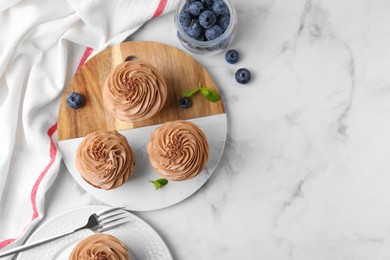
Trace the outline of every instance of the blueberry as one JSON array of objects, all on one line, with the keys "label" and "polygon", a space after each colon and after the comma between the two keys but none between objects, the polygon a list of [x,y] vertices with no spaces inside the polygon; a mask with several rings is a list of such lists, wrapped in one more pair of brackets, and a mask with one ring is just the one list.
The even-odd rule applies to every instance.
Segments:
[{"label": "blueberry", "polygon": [[217,15],[230,15],[230,12],[228,6],[221,0],[216,0],[212,5],[212,11]]},{"label": "blueberry", "polygon": [[237,63],[240,57],[239,52],[237,50],[231,49],[233,50],[228,50],[225,54],[225,58],[228,63],[233,64]]},{"label": "blueberry", "polygon": [[197,20],[193,20],[192,24],[189,27],[185,28],[185,31],[188,36],[194,39],[196,39],[201,35],[203,30],[201,26]]},{"label": "blueberry", "polygon": [[188,4],[192,4],[194,2],[199,1],[197,0],[187,0],[186,3]]},{"label": "blueberry", "polygon": [[211,11],[209,10],[205,10],[207,11],[203,11],[199,16],[199,22],[201,26],[207,29],[208,28],[212,27],[216,22],[217,18],[215,14]]},{"label": "blueberry", "polygon": [[191,23],[192,17],[190,13],[185,11],[182,11],[179,16],[179,20],[180,24],[184,27],[188,27]]},{"label": "blueberry", "polygon": [[218,18],[217,23],[220,27],[221,27],[223,32],[225,32],[229,26],[230,22],[230,16],[226,15],[222,15]]},{"label": "blueberry", "polygon": [[236,81],[241,84],[247,84],[251,79],[251,73],[248,69],[244,68],[241,68],[236,71],[235,76]]},{"label": "blueberry", "polygon": [[204,9],[204,7],[202,3],[198,1],[194,1],[196,2],[191,3],[185,11],[187,11],[193,15],[198,16]]},{"label": "blueberry", "polygon": [[215,25],[210,28],[206,30],[205,35],[207,39],[208,40],[210,41],[215,39],[222,35],[222,30],[220,26],[216,25]]},{"label": "blueberry", "polygon": [[212,6],[212,5],[214,2],[214,0],[201,0],[203,4],[203,5]]},{"label": "blueberry", "polygon": [[183,109],[187,109],[192,106],[192,102],[191,98],[187,97],[184,97],[180,99],[179,102],[179,106]]},{"label": "blueberry", "polygon": [[73,92],[69,94],[66,100],[67,104],[73,109],[77,109],[83,106],[85,103],[84,97],[80,94],[76,92]]}]

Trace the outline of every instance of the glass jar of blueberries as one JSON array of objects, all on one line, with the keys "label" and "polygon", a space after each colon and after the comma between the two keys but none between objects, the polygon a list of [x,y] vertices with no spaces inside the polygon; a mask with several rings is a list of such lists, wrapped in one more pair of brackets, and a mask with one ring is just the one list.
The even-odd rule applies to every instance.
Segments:
[{"label": "glass jar of blueberries", "polygon": [[175,22],[177,30],[177,34],[180,41],[184,47],[194,53],[203,54],[216,54],[226,49],[233,40],[235,35],[237,22],[237,16],[236,11],[232,3],[228,0],[184,0],[179,2],[175,12]]}]

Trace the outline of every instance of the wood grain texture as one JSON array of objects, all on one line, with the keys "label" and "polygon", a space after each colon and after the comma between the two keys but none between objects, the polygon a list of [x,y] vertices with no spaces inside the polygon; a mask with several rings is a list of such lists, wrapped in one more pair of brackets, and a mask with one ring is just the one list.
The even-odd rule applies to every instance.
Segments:
[{"label": "wood grain texture", "polygon": [[[163,123],[168,121],[197,118],[224,113],[222,100],[216,103],[209,102],[199,93],[192,97],[193,105],[190,109],[181,109],[178,105],[178,101],[182,96],[183,92],[197,88],[199,80],[204,85],[218,92],[218,88],[211,77],[203,67],[189,55],[178,49],[164,44],[153,42],[127,42],[109,48],[95,56],[79,68],[65,90],[63,94],[58,115],[58,141],[82,137],[96,130],[124,130]],[[168,97],[165,105],[161,111],[153,117],[139,122],[132,123],[119,120],[110,114],[105,108],[102,97],[102,88],[107,76],[115,66],[125,61],[127,57],[135,57],[151,63],[164,75],[168,89]],[[84,95],[87,103],[80,109],[71,109],[66,103],[66,97],[72,92],[78,92]]]}]

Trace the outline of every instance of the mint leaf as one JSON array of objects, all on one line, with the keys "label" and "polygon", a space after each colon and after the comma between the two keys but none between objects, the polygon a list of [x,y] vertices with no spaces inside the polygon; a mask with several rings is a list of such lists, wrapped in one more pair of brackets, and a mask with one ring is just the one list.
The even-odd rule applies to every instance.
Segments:
[{"label": "mint leaf", "polygon": [[158,182],[153,182],[154,185],[156,190],[160,189],[161,187],[162,189],[162,185]]},{"label": "mint leaf", "polygon": [[200,91],[200,89],[197,89],[193,90],[184,92],[184,97],[190,97],[194,95],[195,94]]},{"label": "mint leaf", "polygon": [[212,102],[218,102],[220,99],[220,97],[218,93],[212,89],[211,88],[203,87],[201,83],[202,82],[199,82],[198,87],[198,89],[196,89],[184,92],[184,97],[190,97],[194,95],[200,91],[206,98],[207,99]]},{"label": "mint leaf", "polygon": [[220,98],[219,94],[215,91],[209,88],[200,88],[200,89],[202,93],[206,98],[207,99],[212,102],[214,102],[214,103],[219,101],[220,99]]},{"label": "mint leaf", "polygon": [[168,180],[166,179],[158,179],[154,181],[150,180],[149,182],[153,183],[154,186],[156,190],[157,190],[163,187],[167,184],[168,184]]}]

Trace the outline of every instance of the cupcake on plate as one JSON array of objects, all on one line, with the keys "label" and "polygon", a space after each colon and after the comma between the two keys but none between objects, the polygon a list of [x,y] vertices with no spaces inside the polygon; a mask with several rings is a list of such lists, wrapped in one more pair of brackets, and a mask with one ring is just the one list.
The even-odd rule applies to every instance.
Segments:
[{"label": "cupcake on plate", "polygon": [[126,247],[119,239],[111,235],[107,234],[95,234],[86,238],[78,243],[74,248],[69,256],[69,260],[91,259],[130,260],[130,256]]},{"label": "cupcake on plate", "polygon": [[202,171],[208,162],[209,148],[206,136],[198,126],[191,122],[182,120],[177,120],[165,123],[155,130],[152,134],[147,145],[147,153],[148,151],[150,161],[156,172],[163,177],[173,181],[184,181],[195,177]]},{"label": "cupcake on plate", "polygon": [[108,111],[115,117],[121,120],[131,122],[135,122],[147,119],[158,113],[163,107],[167,98],[167,87],[163,75],[153,66],[145,61],[137,60],[127,61],[116,66],[106,79],[102,92],[104,104]]},{"label": "cupcake on plate", "polygon": [[135,159],[134,154],[126,138],[116,131],[97,131],[86,135],[78,147],[76,157],[76,165],[82,178],[88,183],[97,188],[107,190],[113,189],[119,187],[124,184],[133,173],[135,166]]}]

